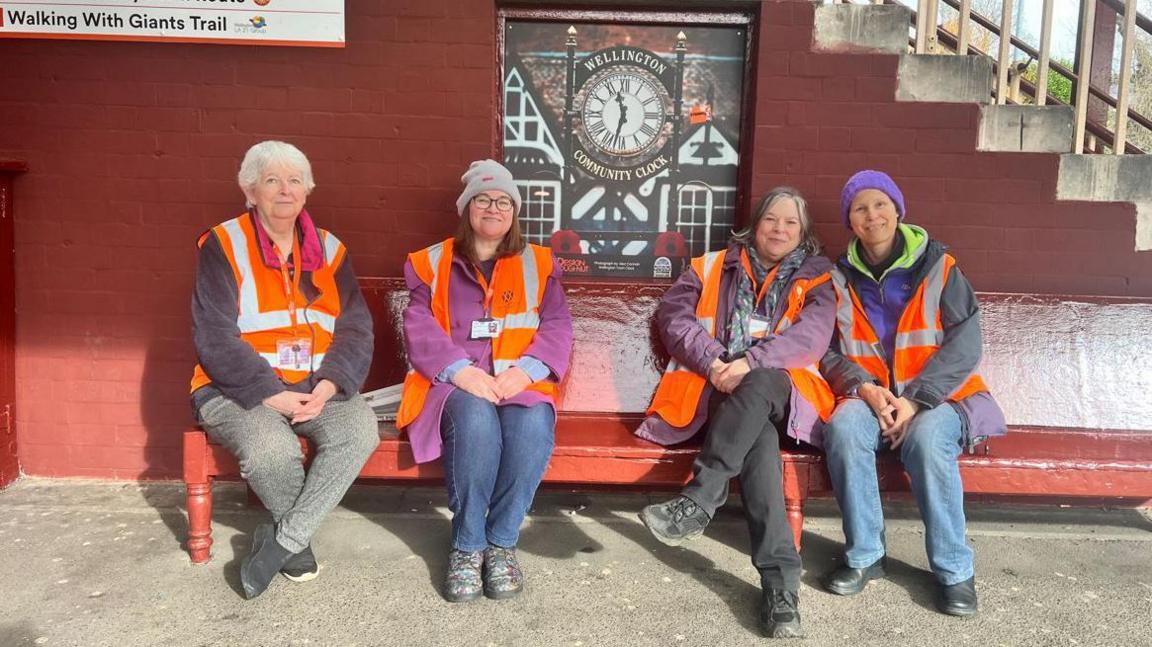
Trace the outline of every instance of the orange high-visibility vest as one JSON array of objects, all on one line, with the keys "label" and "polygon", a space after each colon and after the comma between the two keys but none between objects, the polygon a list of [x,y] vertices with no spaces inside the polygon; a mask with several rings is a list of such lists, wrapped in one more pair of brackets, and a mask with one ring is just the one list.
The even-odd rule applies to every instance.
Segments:
[{"label": "orange high-visibility vest", "polygon": [[[646,415],[658,414],[666,423],[676,427],[685,427],[693,420],[707,380],[671,358],[658,386]],[[722,270],[727,250],[720,250],[695,258],[691,262],[692,269],[701,279],[703,287],[696,308],[697,322],[715,339]],[[833,394],[820,374],[816,363],[805,367],[786,369],[797,392],[816,409],[822,420],[827,421],[831,414],[835,403]],[[787,308],[773,331],[778,335],[788,328],[803,308],[807,293],[830,278],[826,273],[813,278],[794,280],[788,292]]]},{"label": "orange high-visibility vest", "polygon": [[[237,322],[241,339],[266,360],[281,379],[289,384],[301,381],[320,368],[333,336],[336,321],[341,311],[340,299],[336,285],[335,272],[345,258],[345,247],[336,237],[325,230],[317,228],[324,253],[323,265],[311,274],[312,282],[321,295],[311,304],[300,290],[298,280],[290,282],[288,291],[281,270],[264,264],[252,216],[246,213],[212,228],[233,271],[237,287]],[[279,369],[278,341],[311,340],[311,361],[309,370]],[[191,382],[192,392],[213,381],[197,364]],[[298,243],[292,254],[300,276]],[[201,248],[210,234],[206,232],[197,243]]]},{"label": "orange high-visibility vest", "polygon": [[[883,386],[899,396],[911,381],[915,379],[939,348],[944,336],[940,305],[942,293],[951,269],[956,263],[952,256],[944,254],[932,267],[905,308],[898,323],[892,362],[892,371],[896,384],[891,384],[882,344],[870,323],[857,294],[849,283],[846,275],[838,268],[832,269],[832,278],[837,296],[837,325],[840,341],[840,352],[874,376]],[[974,373],[948,396],[948,400],[959,401],[977,392],[989,390],[979,374]]]},{"label": "orange high-visibility vest", "polygon": [[[493,374],[498,374],[513,366],[529,347],[540,324],[539,306],[542,301],[547,281],[553,270],[553,259],[549,249],[529,243],[519,255],[499,258],[496,262],[489,288],[491,307],[489,316],[502,322],[501,333],[492,340]],[[451,334],[449,288],[453,255],[454,239],[446,240],[409,255],[408,259],[420,280],[431,290],[431,307],[434,318],[445,333]],[[422,410],[432,381],[411,368],[405,378],[396,426],[402,428],[416,419]],[[530,385],[526,389],[543,393],[557,400],[558,384],[543,379]]]}]

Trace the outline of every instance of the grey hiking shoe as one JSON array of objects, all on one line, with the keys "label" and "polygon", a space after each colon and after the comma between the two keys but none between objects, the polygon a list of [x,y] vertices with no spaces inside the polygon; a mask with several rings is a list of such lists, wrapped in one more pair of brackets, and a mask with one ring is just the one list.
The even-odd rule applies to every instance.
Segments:
[{"label": "grey hiking shoe", "polygon": [[801,627],[801,619],[798,607],[799,598],[798,591],[780,589],[764,588],[762,595],[759,618],[760,627],[766,636],[772,638],[797,638],[804,637],[804,633]]},{"label": "grey hiking shoe", "polygon": [[504,548],[496,546],[489,546],[484,552],[483,575],[484,594],[491,599],[507,599],[515,596],[523,590],[524,584],[524,576],[518,564],[516,548]]},{"label": "grey hiking shoe", "polygon": [[449,555],[444,591],[444,597],[451,602],[465,602],[479,598],[483,592],[483,586],[481,576],[481,567],[483,556],[481,551],[467,552],[453,549]]},{"label": "grey hiking shoe", "polygon": [[710,517],[693,501],[689,497],[681,496],[663,503],[646,506],[640,513],[640,518],[656,539],[667,545],[676,546],[701,536],[710,521]]},{"label": "grey hiking shoe", "polygon": [[319,567],[310,545],[301,552],[293,555],[284,565],[280,570],[280,573],[290,580],[296,582],[306,582],[315,579],[318,575]]}]

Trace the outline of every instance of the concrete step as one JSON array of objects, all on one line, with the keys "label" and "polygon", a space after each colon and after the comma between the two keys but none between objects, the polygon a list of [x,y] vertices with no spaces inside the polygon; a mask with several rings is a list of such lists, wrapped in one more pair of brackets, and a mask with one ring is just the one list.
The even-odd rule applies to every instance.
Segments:
[{"label": "concrete step", "polygon": [[1075,200],[1134,203],[1137,211],[1135,245],[1137,251],[1152,250],[1152,155],[1099,155],[1061,154],[1057,187],[1057,198],[1063,200]]},{"label": "concrete step", "polygon": [[993,105],[982,105],[977,145],[979,151],[1035,152],[1066,153],[1071,150],[1074,131],[1074,110],[1069,106]]},{"label": "concrete step", "polygon": [[824,4],[817,7],[815,16],[814,47],[815,51],[848,52],[865,52],[903,54],[908,50],[909,28],[912,13],[909,8],[901,5]]},{"label": "concrete step", "polygon": [[992,61],[986,57],[943,55],[909,54],[901,57],[898,73],[897,101],[915,101],[930,102],[969,103],[989,104],[991,100],[991,91],[993,78]]}]

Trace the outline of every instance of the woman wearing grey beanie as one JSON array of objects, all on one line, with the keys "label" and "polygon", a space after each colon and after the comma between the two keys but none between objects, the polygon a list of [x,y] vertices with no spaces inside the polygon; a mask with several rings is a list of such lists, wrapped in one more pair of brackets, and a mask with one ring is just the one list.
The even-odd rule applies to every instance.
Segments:
[{"label": "woman wearing grey beanie", "polygon": [[411,368],[405,380],[397,426],[407,432],[417,463],[443,458],[452,518],[452,544],[444,590],[444,598],[457,603],[485,596],[498,600],[518,595],[525,581],[515,553],[519,530],[545,470],[554,444],[555,404],[559,384],[567,370],[572,346],[571,318],[560,281],[560,269],[547,248],[525,243],[519,228],[520,192],[508,169],[493,160],[474,161],[462,178],[464,188],[456,203],[461,220],[455,236],[409,255],[404,271],[411,298],[403,317],[406,349]]},{"label": "woman wearing grey beanie", "polygon": [[905,223],[905,198],[893,179],[881,171],[863,170],[849,179],[841,194],[843,224],[856,234],[831,273],[837,294],[837,327],[831,347],[819,368],[840,400],[822,435],[828,468],[843,517],[845,564],[825,578],[824,588],[838,595],[859,594],[870,580],[885,577],[886,545],[875,458],[882,451],[899,452],[925,525],[925,542],[930,566],[938,582],[937,609],[948,615],[971,616],[977,612],[973,552],[966,542],[962,484],[957,459],[962,449],[1006,432],[1003,415],[977,371],[983,348],[976,294],[943,244],[930,238],[923,228]]}]

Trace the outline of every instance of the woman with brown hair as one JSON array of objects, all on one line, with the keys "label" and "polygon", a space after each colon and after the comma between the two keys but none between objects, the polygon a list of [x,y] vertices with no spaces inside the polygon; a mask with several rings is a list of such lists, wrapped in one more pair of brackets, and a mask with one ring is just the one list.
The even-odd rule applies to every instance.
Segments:
[{"label": "woman with brown hair", "polygon": [[464,189],[456,203],[461,220],[456,236],[409,255],[404,272],[411,297],[403,318],[407,354],[411,367],[405,382],[397,425],[407,431],[417,463],[443,457],[452,519],[452,541],[444,593],[449,602],[468,601],[483,595],[496,599],[511,597],[523,590],[523,576],[515,554],[519,531],[553,449],[556,389],[567,369],[572,345],[572,325],[557,266],[548,248],[524,243],[519,227],[520,192],[508,170],[492,159],[474,162],[462,178]]}]

